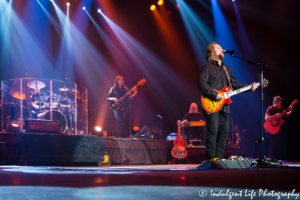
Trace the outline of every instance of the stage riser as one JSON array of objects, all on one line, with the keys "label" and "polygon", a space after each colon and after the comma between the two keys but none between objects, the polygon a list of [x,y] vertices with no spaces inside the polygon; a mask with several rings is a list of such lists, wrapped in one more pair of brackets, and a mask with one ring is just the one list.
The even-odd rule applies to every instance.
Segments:
[{"label": "stage riser", "polygon": [[32,133],[24,133],[20,135],[14,135],[14,137],[2,136],[1,137],[3,141],[8,144],[5,149],[8,155],[7,157],[8,163],[14,163],[18,162],[22,164],[33,163],[66,163],[71,164],[82,163],[80,164],[89,163],[101,163],[104,159],[104,149],[105,149],[103,137],[89,136],[65,135],[42,134]]}]

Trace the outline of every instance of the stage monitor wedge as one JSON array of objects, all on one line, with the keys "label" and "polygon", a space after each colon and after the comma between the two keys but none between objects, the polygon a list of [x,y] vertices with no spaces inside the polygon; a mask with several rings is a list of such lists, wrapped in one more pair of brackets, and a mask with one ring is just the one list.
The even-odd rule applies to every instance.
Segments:
[{"label": "stage monitor wedge", "polygon": [[160,131],[158,127],[144,126],[141,130],[134,135],[133,138],[144,139],[162,139],[162,133]]}]

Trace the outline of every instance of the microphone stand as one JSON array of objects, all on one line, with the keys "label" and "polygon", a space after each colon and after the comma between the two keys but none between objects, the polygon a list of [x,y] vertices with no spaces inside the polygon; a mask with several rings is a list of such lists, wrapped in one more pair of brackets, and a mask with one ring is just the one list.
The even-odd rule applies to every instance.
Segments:
[{"label": "microphone stand", "polygon": [[231,57],[234,57],[245,61],[249,64],[253,66],[261,68],[260,69],[260,74],[261,92],[261,140],[257,142],[261,142],[261,157],[263,157],[263,141],[265,140],[263,136],[263,129],[264,131],[263,124],[264,113],[263,108],[263,70],[266,68],[271,68],[271,69],[273,68],[267,65],[263,64],[248,60],[248,59],[243,58],[236,56],[233,55],[233,52],[229,53]]},{"label": "microphone stand", "polygon": [[161,133],[162,125],[162,119],[164,118],[159,115],[156,116],[159,117],[161,120],[160,127],[160,131]]}]

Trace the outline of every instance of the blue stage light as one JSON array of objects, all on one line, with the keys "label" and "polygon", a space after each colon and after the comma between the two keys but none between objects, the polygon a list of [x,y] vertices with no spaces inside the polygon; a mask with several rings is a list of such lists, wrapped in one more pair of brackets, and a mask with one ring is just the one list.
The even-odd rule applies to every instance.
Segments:
[{"label": "blue stage light", "polygon": [[86,7],[81,8],[84,10],[86,10]]},{"label": "blue stage light", "polygon": [[71,6],[70,5],[69,1],[68,3],[66,3],[67,6]]},{"label": "blue stage light", "polygon": [[101,9],[98,9],[98,13],[101,13]]}]

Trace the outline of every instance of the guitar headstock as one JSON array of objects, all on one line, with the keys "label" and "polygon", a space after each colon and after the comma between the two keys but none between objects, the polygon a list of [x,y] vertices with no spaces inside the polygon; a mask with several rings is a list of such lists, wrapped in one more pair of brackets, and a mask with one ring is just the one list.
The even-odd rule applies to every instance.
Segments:
[{"label": "guitar headstock", "polygon": [[138,84],[139,85],[143,85],[146,81],[146,79],[143,79],[139,81]]},{"label": "guitar headstock", "polygon": [[293,106],[297,104],[298,102],[298,100],[296,99],[294,99],[291,105]]},{"label": "guitar headstock", "polygon": [[264,78],[262,85],[263,87],[267,87],[269,83],[269,81],[268,80]]},{"label": "guitar headstock", "polygon": [[179,126],[181,125],[181,121],[179,119],[177,122],[178,127]]}]

